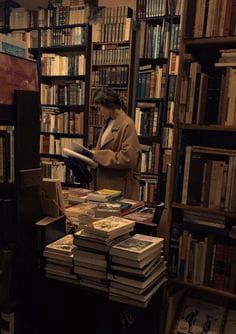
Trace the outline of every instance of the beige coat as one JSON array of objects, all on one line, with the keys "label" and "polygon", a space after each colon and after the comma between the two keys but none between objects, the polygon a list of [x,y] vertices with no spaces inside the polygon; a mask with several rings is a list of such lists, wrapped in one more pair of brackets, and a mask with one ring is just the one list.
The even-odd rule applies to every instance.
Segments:
[{"label": "beige coat", "polygon": [[112,189],[121,190],[123,196],[127,198],[138,199],[139,191],[138,178],[133,174],[138,172],[141,158],[141,149],[134,124],[131,118],[127,116],[125,112],[121,110],[118,115],[113,124],[111,132],[107,136],[102,146],[101,145],[101,138],[106,126],[102,128],[94,154],[94,160],[98,162],[99,166],[96,171],[95,182],[95,189],[107,188]]}]

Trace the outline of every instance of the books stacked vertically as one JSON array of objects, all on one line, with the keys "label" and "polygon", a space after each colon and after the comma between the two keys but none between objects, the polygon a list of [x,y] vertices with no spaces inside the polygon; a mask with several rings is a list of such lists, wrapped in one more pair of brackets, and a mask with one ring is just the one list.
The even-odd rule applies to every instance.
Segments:
[{"label": "books stacked vertically", "polygon": [[111,247],[110,253],[111,259],[110,272],[108,276],[110,281],[109,298],[112,300],[142,307],[146,307],[153,294],[167,281],[164,275],[166,269],[166,265],[161,255],[163,246],[163,240],[164,239],[137,234]]},{"label": "books stacked vertically", "polygon": [[67,235],[46,246],[43,254],[46,259],[45,272],[46,270],[46,277],[64,281],[69,282],[76,283],[77,275],[73,271],[73,250],[75,247],[73,244],[73,235]]},{"label": "books stacked vertically", "polygon": [[80,283],[81,285],[108,292],[108,291],[107,262],[108,253],[111,246],[129,237],[129,233],[133,231],[134,226],[134,222],[120,217],[111,216],[111,217],[106,218],[87,225],[84,229],[75,233],[74,238],[74,243],[77,247],[74,251],[74,270],[79,276],[81,278]]}]

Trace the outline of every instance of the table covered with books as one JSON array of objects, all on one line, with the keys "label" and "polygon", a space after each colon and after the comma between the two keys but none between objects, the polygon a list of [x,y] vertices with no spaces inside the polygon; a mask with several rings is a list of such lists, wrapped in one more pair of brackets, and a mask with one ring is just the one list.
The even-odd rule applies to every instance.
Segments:
[{"label": "table covered with books", "polygon": [[[67,222],[66,227],[67,233],[62,237],[45,246],[43,254],[45,261],[45,276],[51,279],[65,282],[101,292],[107,296],[109,300],[115,301],[143,308],[147,306],[152,297],[160,287],[164,285],[167,280],[165,276],[166,264],[162,255],[164,239],[148,234],[153,234],[146,228],[155,226],[152,220],[157,209],[145,206],[144,202],[121,198],[119,191],[105,190],[95,192],[87,189],[73,189],[63,190],[63,195]],[[147,234],[140,234],[137,222],[139,218],[141,227],[145,226]]]}]

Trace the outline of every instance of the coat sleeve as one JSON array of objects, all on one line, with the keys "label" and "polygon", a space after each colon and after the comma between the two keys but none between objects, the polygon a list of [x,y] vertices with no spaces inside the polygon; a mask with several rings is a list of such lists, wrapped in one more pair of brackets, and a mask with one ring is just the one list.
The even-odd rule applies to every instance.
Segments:
[{"label": "coat sleeve", "polygon": [[133,168],[137,165],[141,150],[140,151],[140,146],[136,132],[134,126],[130,122],[124,130],[123,135],[121,139],[121,148],[119,152],[115,152],[110,149],[94,150],[94,160],[104,167],[112,168],[117,169],[128,169]]}]

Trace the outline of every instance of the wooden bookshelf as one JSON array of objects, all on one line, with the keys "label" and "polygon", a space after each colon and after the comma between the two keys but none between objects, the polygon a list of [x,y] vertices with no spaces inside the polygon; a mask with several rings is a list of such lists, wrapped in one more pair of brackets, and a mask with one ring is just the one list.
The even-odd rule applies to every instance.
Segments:
[{"label": "wooden bookshelf", "polygon": [[60,110],[65,112],[66,111],[82,112],[86,110],[86,105],[60,105],[52,104],[54,105],[48,104],[42,104],[41,107],[43,107],[48,108],[46,107],[53,108],[58,108]]},{"label": "wooden bookshelf", "polygon": [[[90,75],[91,79],[90,92],[89,96],[90,100],[89,142],[91,146],[96,146],[99,130],[102,125],[102,120],[98,118],[95,110],[93,110],[93,99],[95,91],[104,87],[108,87],[117,92],[124,101],[127,108],[127,112],[131,117],[133,113],[133,98],[134,94],[133,87],[134,65],[136,34],[132,17],[130,17],[131,13],[128,13],[128,16],[122,17],[118,23],[117,17],[112,17],[110,13],[106,18],[102,17],[98,22],[105,28],[98,33],[96,23],[92,25],[92,36],[94,36],[91,45],[91,64]],[[124,34],[125,30],[121,30],[122,24],[126,24],[127,20],[131,20],[129,35],[129,40],[126,40]],[[110,27],[115,27],[116,31],[111,32]],[[112,58],[112,63],[107,62],[108,57]],[[115,69],[115,73],[110,72]],[[117,82],[111,82],[115,80]],[[105,57],[105,52],[107,53]]]},{"label": "wooden bookshelf", "polygon": [[217,37],[199,38],[187,38],[185,41],[186,47],[192,47],[207,46],[226,47],[224,46],[230,47],[228,46],[232,45],[234,46],[236,42],[236,36],[229,36],[225,37]]},{"label": "wooden bookshelf", "polygon": [[[140,108],[142,116],[142,113],[151,109],[151,107],[145,106],[145,104],[152,103],[159,107],[158,126],[158,136],[154,137],[150,136],[149,146],[151,142],[160,144],[158,163],[158,182],[157,195],[155,202],[159,203],[164,201],[166,184],[166,175],[163,174],[164,155],[171,149],[164,147],[164,136],[169,135],[168,133],[173,131],[173,125],[167,121],[167,115],[169,100],[169,92],[170,88],[169,83],[171,60],[171,53],[175,53],[180,54],[174,51],[179,48],[175,40],[178,34],[177,29],[174,31],[177,25],[179,26],[180,22],[180,15],[169,15],[153,16],[152,13],[163,11],[162,3],[161,1],[157,4],[157,8],[146,1],[144,9],[142,2],[137,1],[137,20],[140,26],[139,38],[139,56],[138,67],[139,74],[137,77],[136,98],[135,102],[138,110],[137,117],[140,113],[138,109]],[[147,97],[147,93],[146,88],[152,80],[152,73],[150,78],[147,77],[147,83],[143,88],[143,84],[146,78],[144,73],[149,71],[141,66],[150,65],[150,70],[154,71],[155,75],[159,68],[164,69],[166,73],[160,78],[158,73],[158,80],[161,80],[164,91],[162,91],[159,98]],[[147,38],[152,31],[160,29],[160,27],[164,28],[165,33],[161,32],[162,37],[162,41],[155,40],[155,43]],[[167,30],[169,33],[169,40],[164,38]],[[150,88],[154,85],[157,78],[155,78],[154,82],[150,83]],[[147,138],[145,138],[145,144],[148,144]],[[165,7],[165,11],[170,9]]]},{"label": "wooden bookshelf", "polygon": [[[218,283],[226,277],[219,273],[215,265],[221,244],[225,252],[229,252],[230,247],[234,247],[235,243],[229,236],[230,227],[236,216],[236,212],[228,207],[219,211],[214,202],[209,203],[205,194],[206,188],[212,186],[212,168],[209,177],[204,189],[203,181],[207,178],[202,174],[197,174],[202,167],[191,170],[193,166],[192,153],[188,155],[190,161],[186,160],[186,147],[201,146],[234,150],[235,126],[227,126],[210,120],[197,122],[196,118],[192,117],[192,123],[188,121],[186,113],[183,117],[184,104],[182,87],[186,73],[186,66],[195,62],[199,64],[199,74],[203,72],[210,77],[215,75],[218,81],[222,71],[218,73],[214,66],[220,56],[220,49],[236,49],[236,36],[214,37],[205,37],[193,38],[190,34],[196,32],[197,26],[193,30],[194,22],[190,28],[190,22],[195,20],[190,16],[190,2],[185,1],[183,20],[183,33],[179,49],[180,63],[180,74],[177,79],[174,115],[174,137],[168,202],[166,244],[165,255],[169,262],[169,268],[170,282],[190,289],[197,290],[203,294],[207,293],[225,298],[229,300],[236,300],[236,292],[229,283]],[[194,275],[195,283],[190,283],[186,277],[187,259],[192,244],[186,245],[186,254],[180,253],[183,245],[183,235],[189,240],[189,234],[195,240],[197,245],[201,242],[209,247],[208,240],[203,237],[212,237],[213,246],[216,251],[216,259],[211,251],[205,254],[205,260],[207,255],[208,264],[204,263],[204,253],[201,257],[201,262],[193,263],[194,273],[199,270],[202,274],[204,285],[199,283]],[[200,224],[195,217],[206,221],[211,217],[217,217],[224,227],[220,228]],[[193,205],[194,191],[190,188],[193,183],[201,187],[201,205]],[[209,154],[205,162],[205,169],[209,162],[220,161],[220,153],[217,157]],[[184,274],[178,263],[175,271],[173,263],[174,255],[178,261],[183,260]],[[212,268],[211,278],[207,273],[206,265]],[[206,100],[209,96],[210,90],[206,85]],[[196,85],[193,93],[194,99],[197,95]],[[210,110],[214,113],[218,112],[217,103],[215,109]],[[215,91],[215,96],[220,96],[220,86],[219,91]],[[226,266],[227,260],[222,260],[221,264]],[[194,261],[200,256],[197,252]],[[189,96],[184,103],[189,103]],[[185,56],[190,53],[191,59]],[[176,246],[177,252],[173,253]],[[227,253],[230,260],[231,254]],[[230,280],[232,276],[226,276]],[[220,178],[218,174],[216,181]]]}]

